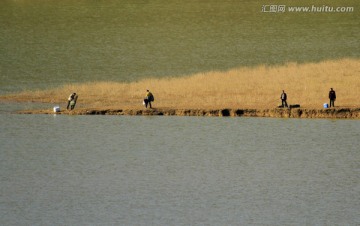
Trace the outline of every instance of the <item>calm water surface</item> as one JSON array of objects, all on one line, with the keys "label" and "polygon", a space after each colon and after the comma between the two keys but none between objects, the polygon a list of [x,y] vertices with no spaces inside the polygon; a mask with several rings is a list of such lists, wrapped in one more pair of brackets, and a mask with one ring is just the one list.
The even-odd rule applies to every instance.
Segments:
[{"label": "calm water surface", "polygon": [[0,149],[0,212],[2,225],[359,225],[360,193],[360,120],[328,120],[200,117],[145,117],[30,115],[0,114]]},{"label": "calm water surface", "polygon": [[[360,170],[360,122],[356,120],[302,120],[238,118],[157,117],[67,116],[9,114],[18,109],[34,108],[34,103],[17,104],[0,103],[0,225],[359,225]],[[48,88],[70,83],[98,81],[133,81],[149,77],[178,76],[214,70],[222,71],[242,66],[277,65],[289,62],[317,62],[322,60],[360,57],[359,0],[325,1],[331,6],[352,6],[356,10],[352,13],[261,13],[263,4],[289,4],[293,3],[244,0],[208,1],[121,0],[94,1],[0,0],[0,95],[23,90]],[[294,1],[295,6],[324,5],[311,0]]]}]

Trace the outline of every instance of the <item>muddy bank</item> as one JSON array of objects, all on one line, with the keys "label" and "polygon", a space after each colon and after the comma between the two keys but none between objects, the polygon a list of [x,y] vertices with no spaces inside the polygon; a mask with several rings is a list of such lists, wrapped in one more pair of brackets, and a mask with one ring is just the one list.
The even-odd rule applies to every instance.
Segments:
[{"label": "muddy bank", "polygon": [[360,119],[360,108],[345,108],[323,109],[304,109],[300,108],[292,109],[285,109],[277,108],[275,109],[76,109],[72,111],[65,110],[56,113],[52,110],[31,110],[19,111],[20,114],[54,114],[77,115],[120,115],[143,116],[153,115],[164,116],[217,116],[224,117],[228,116],[233,117],[263,117],[286,118],[331,118],[354,119]]}]

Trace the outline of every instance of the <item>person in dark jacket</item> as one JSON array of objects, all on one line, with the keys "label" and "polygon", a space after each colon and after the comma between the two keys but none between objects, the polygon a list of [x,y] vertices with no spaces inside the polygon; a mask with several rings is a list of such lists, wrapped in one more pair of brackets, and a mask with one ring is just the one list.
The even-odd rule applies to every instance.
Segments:
[{"label": "person in dark jacket", "polygon": [[331,107],[335,107],[334,104],[334,103],[336,99],[336,94],[334,90],[333,89],[332,87],[329,92],[330,106]]},{"label": "person in dark jacket", "polygon": [[285,108],[283,107],[288,107],[287,100],[287,95],[284,90],[283,91],[280,98],[282,102],[282,107]]}]

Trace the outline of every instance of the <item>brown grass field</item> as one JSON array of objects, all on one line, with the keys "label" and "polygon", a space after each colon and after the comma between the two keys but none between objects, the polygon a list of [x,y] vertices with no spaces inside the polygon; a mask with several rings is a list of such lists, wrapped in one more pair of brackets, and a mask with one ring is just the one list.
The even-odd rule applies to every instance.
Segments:
[{"label": "brown grass field", "polygon": [[250,108],[263,109],[277,107],[280,103],[280,95],[283,89],[288,95],[288,104],[299,104],[305,108],[322,108],[323,104],[328,102],[328,93],[331,87],[336,91],[337,99],[334,106],[351,108],[360,106],[360,59],[341,59],[339,60],[330,60],[317,63],[308,63],[304,64],[290,63],[278,66],[243,67],[223,72],[213,71],[180,77],[156,79],[152,78],[130,83],[104,82],[93,82],[82,84],[69,84],[54,89],[33,91],[26,91],[0,97],[0,99],[5,100],[24,102],[40,102],[60,104],[61,108],[65,107],[69,93],[76,92],[79,96],[77,108],[86,108],[133,109],[143,108],[142,101],[148,88],[154,94],[155,100],[152,107],[159,108],[171,108],[182,109],[186,108],[199,109],[234,108]]}]

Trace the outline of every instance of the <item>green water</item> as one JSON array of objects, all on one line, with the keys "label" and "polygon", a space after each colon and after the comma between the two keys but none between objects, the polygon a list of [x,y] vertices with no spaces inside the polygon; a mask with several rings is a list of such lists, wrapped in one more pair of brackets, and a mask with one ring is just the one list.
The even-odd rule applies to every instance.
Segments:
[{"label": "green water", "polygon": [[[360,58],[359,38],[360,34],[360,2],[356,0],[328,1],[279,1],[229,0],[225,1],[205,0],[168,1],[162,0],[147,1],[143,0],[64,0],[60,1],[50,0],[0,0],[0,93],[14,92],[24,89],[34,89],[58,86],[62,84],[99,80],[116,81],[132,81],[147,77],[179,76],[214,70],[226,70],[241,66],[255,66],[261,64],[277,65],[287,62],[315,62],[327,59],[335,59],[347,57]],[[261,11],[264,4],[284,4],[295,6],[327,5],[332,6],[354,6],[354,11],[350,13],[265,13]]]}]

